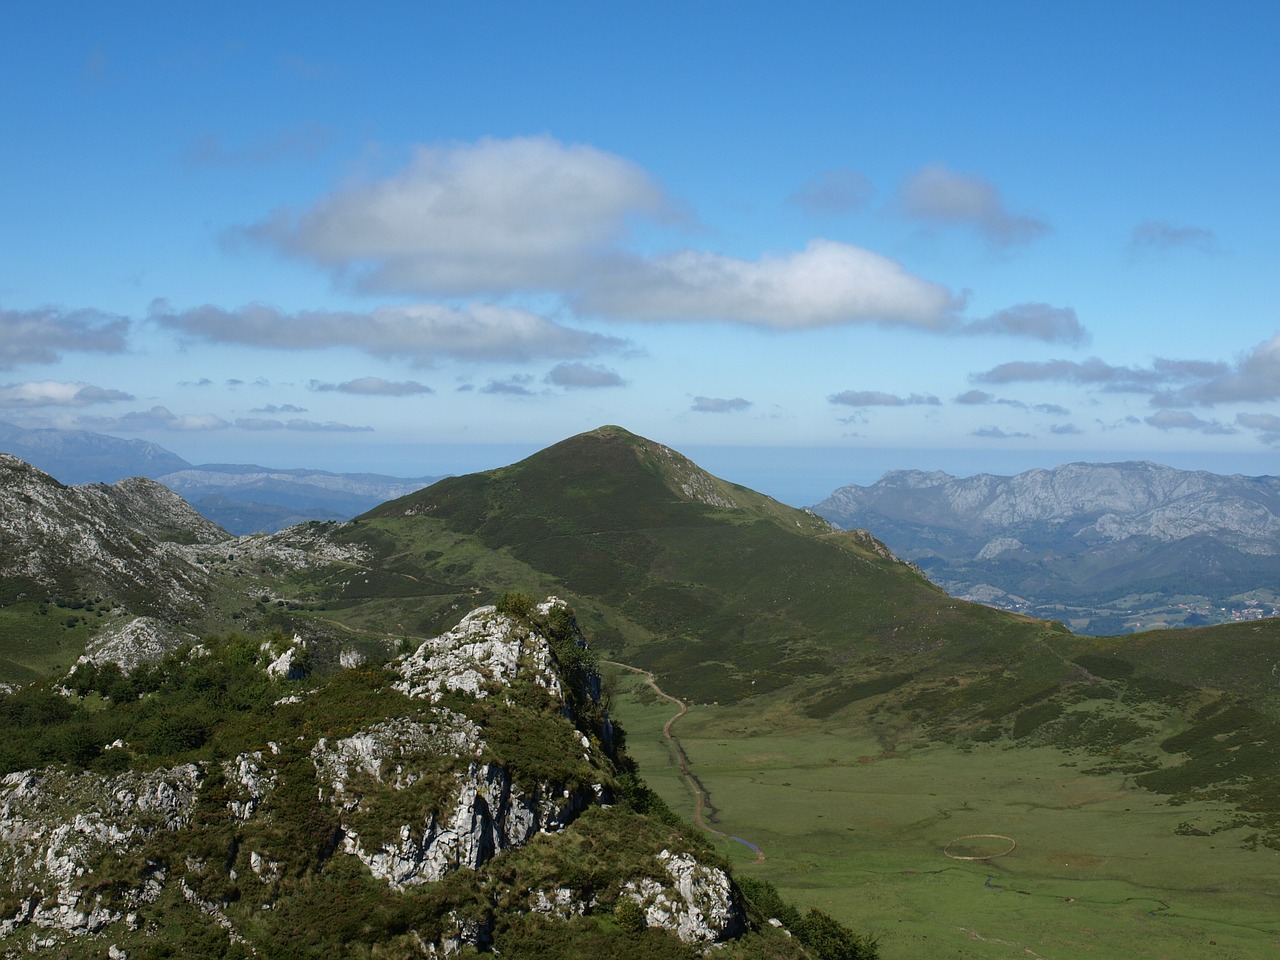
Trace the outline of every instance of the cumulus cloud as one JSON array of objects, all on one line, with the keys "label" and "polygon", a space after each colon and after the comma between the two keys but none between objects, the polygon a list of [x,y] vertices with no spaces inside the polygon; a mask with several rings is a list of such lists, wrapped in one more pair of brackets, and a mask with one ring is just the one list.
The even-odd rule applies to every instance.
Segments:
[{"label": "cumulus cloud", "polygon": [[1051,433],[1057,435],[1079,435],[1084,432],[1073,423],[1053,425],[1049,428]]},{"label": "cumulus cloud", "polygon": [[77,425],[88,429],[123,432],[127,433],[161,431],[185,432],[227,429],[232,424],[214,414],[175,414],[163,406],[155,406],[145,411],[134,411],[117,417],[95,416],[85,416],[78,418]]},{"label": "cumulus cloud", "polygon": [[589,389],[622,386],[626,384],[623,378],[616,372],[600,365],[577,362],[564,362],[553,368],[545,378],[547,383],[569,389]]},{"label": "cumulus cloud", "polygon": [[1150,252],[1161,253],[1180,248],[1194,249],[1203,252],[1214,252],[1217,242],[1214,232],[1205,228],[1190,226],[1179,226],[1165,222],[1148,220],[1135,227],[1132,233],[1129,248],[1132,256]]},{"label": "cumulus cloud", "polygon": [[306,311],[290,314],[264,304],[251,304],[232,311],[209,305],[176,312],[161,300],[152,305],[151,319],[161,326],[194,339],[290,350],[351,347],[380,358],[402,358],[421,368],[439,359],[525,361],[542,358],[576,358],[622,349],[625,341],[561,325],[526,310],[483,304],[455,308],[437,304],[384,307],[366,313],[350,312]]},{"label": "cumulus cloud", "polygon": [[954,398],[953,402],[962,405],[1002,405],[1023,410],[1031,410],[1042,413],[1056,415],[1067,415],[1070,411],[1061,405],[1048,403],[1030,404],[1018,400],[998,397],[985,391],[974,389],[961,394]]},{"label": "cumulus cloud", "polygon": [[358,425],[352,425],[335,421],[326,421],[322,422],[300,419],[290,419],[284,422],[284,428],[288,430],[311,432],[338,432],[342,433],[357,432],[372,432],[374,428],[370,426]]},{"label": "cumulus cloud", "polygon": [[973,176],[954,172],[939,164],[925,166],[902,185],[898,197],[899,210],[906,217],[939,226],[956,226],[974,230],[994,248],[1009,248],[1024,245],[1048,233],[1051,229],[1046,223],[1030,216],[1011,212],[997,188],[986,180]]},{"label": "cumulus cloud", "polygon": [[373,376],[360,378],[340,383],[326,383],[315,380],[310,381],[309,389],[319,392],[338,392],[350,394],[380,396],[406,396],[435,393],[431,387],[416,381],[408,381],[394,382]]},{"label": "cumulus cloud", "polygon": [[716,413],[723,413],[743,411],[751,407],[753,403],[743,398],[715,398],[696,396],[691,409],[695,412]]},{"label": "cumulus cloud", "polygon": [[940,405],[940,401],[936,396],[915,394],[904,397],[880,391],[860,391],[848,390],[829,396],[828,401],[834,404],[856,407],[923,405]]},{"label": "cumulus cloud", "polygon": [[277,419],[267,418],[240,418],[235,421],[234,426],[240,429],[254,431],[262,431],[279,430],[284,429],[284,422]]},{"label": "cumulus cloud", "polygon": [[122,391],[100,387],[82,382],[65,382],[46,380],[0,385],[0,408],[63,407],[80,407],[96,404],[135,400],[134,396]]},{"label": "cumulus cloud", "polygon": [[596,273],[573,300],[579,310],[615,318],[648,321],[728,321],[786,329],[796,329],[865,322],[943,330],[952,326],[963,301],[944,287],[911,274],[895,261],[854,245],[815,239],[802,252],[745,260],[702,251],[684,250],[647,259],[620,256]]},{"label": "cumulus cloud", "polygon": [[790,197],[790,201],[811,215],[824,215],[852,213],[864,209],[874,193],[874,188],[870,180],[861,172],[848,168],[839,168],[822,172],[799,187]]},{"label": "cumulus cloud", "polygon": [[1094,356],[1083,361],[1061,360],[1008,362],[970,377],[975,383],[1002,384],[1016,382],[1065,382],[1097,387],[1108,392],[1149,393],[1153,405],[1164,408],[1269,401],[1280,399],[1280,332],[1229,364],[1217,361],[1155,359],[1149,367],[1113,366]]},{"label": "cumulus cloud", "polygon": [[1056,307],[1042,303],[1023,303],[1001,310],[984,319],[971,321],[957,328],[959,332],[968,334],[1017,336],[1049,342],[1057,342],[1079,345],[1088,341],[1089,335],[1078,319],[1074,309]]},{"label": "cumulus cloud", "polygon": [[299,407],[293,404],[269,404],[269,405],[251,410],[250,412],[262,414],[284,414],[303,413],[307,412],[306,408]]},{"label": "cumulus cloud", "polygon": [[1241,413],[1236,416],[1236,423],[1243,427],[1257,431],[1261,440],[1269,445],[1280,444],[1280,416],[1269,414],[1251,414]]},{"label": "cumulus cloud", "polygon": [[1233,428],[1220,422],[1201,419],[1188,411],[1178,410],[1163,410],[1144,418],[1144,422],[1162,431],[1175,430],[1188,430],[1213,435],[1229,434],[1237,432]]},{"label": "cumulus cloud", "polygon": [[502,380],[492,380],[480,389],[481,393],[492,395],[527,396],[535,396],[535,391],[528,386],[532,382],[532,378],[526,375],[515,375]]},{"label": "cumulus cloud", "polygon": [[1111,365],[1095,356],[1082,361],[1057,359],[1046,361],[1011,361],[970,377],[977,383],[1002,384],[1017,382],[1063,382],[1098,386],[1110,392],[1154,392],[1166,384],[1193,379],[1212,371],[1224,369],[1223,365],[1192,361],[1156,360],[1150,368],[1139,368]]},{"label": "cumulus cloud", "polygon": [[1200,381],[1186,385],[1177,392],[1176,400],[1205,405],[1224,403],[1269,401],[1280,398],[1280,332],[1245,353],[1233,366],[1217,365],[1206,368]]},{"label": "cumulus cloud", "polygon": [[48,364],[56,362],[66,352],[120,353],[125,350],[129,322],[127,318],[90,309],[70,311],[48,307],[31,310],[13,310],[0,308],[0,370],[26,364]]},{"label": "cumulus cloud", "polygon": [[623,238],[632,219],[670,220],[675,209],[657,183],[639,166],[619,156],[584,145],[567,145],[546,136],[419,147],[405,170],[384,179],[343,188],[301,213],[282,209],[243,233],[292,256],[318,263],[365,290],[452,296],[503,293],[515,290],[556,289],[576,283],[596,258]]}]

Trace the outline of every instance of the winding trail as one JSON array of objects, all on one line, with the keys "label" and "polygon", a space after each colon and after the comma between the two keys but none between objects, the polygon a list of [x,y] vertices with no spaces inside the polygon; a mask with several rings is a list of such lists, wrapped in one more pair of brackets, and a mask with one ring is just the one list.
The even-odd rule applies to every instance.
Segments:
[{"label": "winding trail", "polygon": [[673,724],[688,712],[687,704],[662,690],[658,685],[652,672],[624,663],[606,660],[602,662],[643,676],[652,690],[659,696],[677,707],[678,712],[666,721],[663,727],[663,735],[675,757],[681,773],[695,796],[694,821],[698,827],[712,834],[747,847],[756,855],[755,863],[763,863],[766,858],[764,851],[757,845],[747,840],[723,832],[710,825],[706,820],[715,818],[717,809],[711,801],[709,793],[692,770],[690,761],[683,747],[672,731]]}]

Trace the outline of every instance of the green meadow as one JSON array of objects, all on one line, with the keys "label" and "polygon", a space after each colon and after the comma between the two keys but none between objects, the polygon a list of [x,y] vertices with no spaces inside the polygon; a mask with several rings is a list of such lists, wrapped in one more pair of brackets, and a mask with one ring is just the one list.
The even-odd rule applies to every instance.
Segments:
[{"label": "green meadow", "polygon": [[[826,910],[845,923],[879,937],[883,958],[1178,958],[1259,958],[1276,956],[1280,946],[1280,851],[1262,845],[1226,804],[1169,797],[1140,788],[1124,772],[1086,773],[1094,765],[1075,751],[998,739],[987,743],[947,744],[899,736],[892,742],[862,713],[821,722],[797,720],[781,703],[773,714],[765,697],[765,705],[693,706],[673,727],[710,799],[717,829],[760,846],[767,857],[761,864],[746,846],[722,839],[718,845],[740,874],[768,879],[794,902]],[[676,811],[691,817],[694,799],[661,735],[675,708],[644,690],[643,681],[630,674],[617,676],[613,710],[628,733],[628,747],[649,783]],[[982,861],[949,858],[1003,853],[1011,843],[982,835],[1006,836],[1017,845],[1010,853]]]}]

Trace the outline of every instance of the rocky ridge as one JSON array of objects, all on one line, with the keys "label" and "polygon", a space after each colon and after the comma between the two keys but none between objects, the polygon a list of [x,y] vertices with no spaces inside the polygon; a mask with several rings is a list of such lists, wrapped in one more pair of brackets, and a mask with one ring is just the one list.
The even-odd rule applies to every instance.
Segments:
[{"label": "rocky ridge", "polygon": [[[384,674],[358,672],[401,693],[402,711],[370,719],[343,736],[326,734],[294,744],[273,740],[223,761],[206,759],[112,773],[54,767],[11,772],[0,783],[0,949],[9,957],[54,948],[124,955],[170,924],[174,911],[193,910],[248,955],[299,868],[290,845],[278,839],[285,804],[305,802],[312,818],[332,824],[313,871],[335,858],[350,857],[394,899],[466,870],[484,872],[494,859],[566,833],[591,810],[608,817],[616,789],[608,726],[574,709],[594,688],[589,676],[566,674],[553,642],[537,625],[555,623],[559,643],[582,644],[567,606],[552,598],[532,608],[530,621],[484,606],[467,615],[458,626],[390,664]],[[649,926],[669,931],[686,943],[714,943],[745,931],[744,913],[725,869],[666,839],[610,888],[534,882],[505,896],[549,917],[580,917],[603,908],[604,897],[637,903]],[[430,956],[488,944],[495,931],[494,914],[458,909],[405,938],[417,955]],[[532,774],[510,739],[512,729],[535,729],[537,744],[565,743],[552,776]],[[274,711],[303,711],[325,688],[277,674],[266,682],[294,695],[276,700]],[[552,714],[517,713],[518,723],[501,724],[503,705],[545,702]],[[269,671],[272,651],[265,650],[255,669]],[[119,742],[116,750],[137,753],[136,744]]]},{"label": "rocky ridge", "polygon": [[98,484],[68,487],[10,454],[0,454],[0,577],[24,582],[50,593],[93,595],[132,600],[133,612],[163,612],[177,616],[196,607],[210,591],[209,577],[182,554],[181,544],[212,544],[230,539],[227,533],[195,512],[184,500],[156,482],[134,477],[109,486]]},{"label": "rocky ridge", "polygon": [[900,556],[915,563],[953,595],[1070,622],[1086,632],[1119,631],[1122,623],[1148,624],[1180,602],[1187,616],[1200,599],[1196,623],[1228,618],[1228,599],[1273,589],[1280,562],[1280,477],[1225,476],[1202,471],[1185,471],[1149,462],[1075,463],[1008,476],[979,475],[960,479],[941,472],[892,471],[871,486],[847,485],[811,509],[844,528],[869,528]]}]

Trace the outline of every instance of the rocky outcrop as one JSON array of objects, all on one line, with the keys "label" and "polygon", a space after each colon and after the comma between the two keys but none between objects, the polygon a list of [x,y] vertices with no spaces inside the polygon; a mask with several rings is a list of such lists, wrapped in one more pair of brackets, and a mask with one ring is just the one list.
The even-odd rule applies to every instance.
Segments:
[{"label": "rocky outcrop", "polygon": [[137,617],[98,633],[89,643],[79,661],[100,666],[107,663],[115,663],[126,675],[145,663],[156,663],[185,643],[196,643],[197,637],[162,621],[149,617]]},{"label": "rocky outcrop", "polygon": [[[504,850],[522,846],[539,833],[562,830],[590,805],[605,800],[604,785],[582,786],[519,781],[501,764],[482,760],[488,750],[481,727],[461,715],[441,708],[437,722],[426,724],[406,719],[381,723],[332,744],[322,739],[311,755],[330,801],[345,811],[343,849],[361,859],[376,876],[397,888],[436,881],[457,868],[477,868]],[[564,699],[563,683],[547,639],[489,605],[471,612],[454,628],[392,664],[399,678],[393,686],[409,697],[437,704],[445,693],[461,693],[479,701],[520,680],[531,681],[561,703]],[[397,791],[419,788],[429,772],[434,779],[420,819],[399,824],[389,837],[376,840],[363,836],[358,815],[376,801],[377,785]],[[563,602],[551,597],[536,609],[543,617]],[[584,733],[580,741],[587,760],[596,749]],[[442,757],[455,758],[454,770],[439,770]]]},{"label": "rocky outcrop", "polygon": [[[466,615],[457,627],[438,637],[424,642],[416,652],[398,661],[396,668],[401,678],[395,687],[408,696],[438,701],[444,691],[456,691],[483,699],[494,686],[509,685],[522,676],[527,676],[558,698],[563,695],[558,672],[553,666],[550,648],[545,638],[519,628],[511,618],[498,614],[494,606],[484,606]],[[547,603],[560,603],[552,597]]]},{"label": "rocky outcrop", "polygon": [[141,846],[155,831],[178,831],[189,825],[203,773],[195,764],[144,773],[131,772],[112,777],[89,773],[72,774],[55,769],[14,773],[0,779],[0,873],[9,879],[10,889],[20,897],[17,914],[0,918],[0,940],[23,928],[34,928],[32,943],[38,945],[44,938],[39,930],[55,930],[74,935],[93,933],[127,916],[131,909],[158,898],[165,878],[163,870],[144,871],[139,884],[107,904],[101,895],[85,893],[84,884],[92,865],[107,857],[120,857]]},{"label": "rocky outcrop", "polygon": [[667,849],[658,854],[658,859],[668,876],[666,882],[647,877],[628,883],[624,888],[624,895],[638,903],[644,911],[647,924],[673,932],[685,943],[710,943],[728,939],[743,932],[746,922],[740,905],[736,902],[731,881],[723,870],[705,865],[689,854],[674,854]]},{"label": "rocky outcrop", "polygon": [[[457,627],[382,668],[358,667],[335,678],[343,690],[366,689],[369,703],[397,705],[397,714],[371,717],[354,732],[308,739],[307,728],[326,719],[306,706],[324,699],[323,681],[309,680],[262,715],[287,724],[291,736],[221,758],[112,775],[51,767],[13,773],[0,780],[0,952],[7,956],[60,949],[76,957],[115,947],[118,956],[136,952],[159,927],[194,923],[252,954],[256,937],[270,936],[273,913],[290,914],[284,899],[303,886],[354,876],[354,901],[377,889],[392,898],[449,878],[449,898],[427,924],[404,932],[398,947],[423,956],[447,956],[490,945],[507,909],[564,921],[633,901],[647,923],[692,944],[714,944],[746,930],[729,875],[688,852],[696,847],[668,824],[629,825],[627,809],[610,806],[615,773],[591,691],[595,689],[575,650],[571,611],[553,597],[518,619],[487,606],[471,612]],[[592,879],[560,881],[546,866],[586,845],[609,848],[615,833],[613,824],[634,832],[625,851],[604,850]],[[276,683],[290,683],[288,652],[304,650],[297,637],[243,665],[242,681],[261,684],[264,664]],[[120,759],[146,759],[139,744],[115,743]],[[554,651],[572,652],[578,666],[566,672]],[[480,886],[459,896],[462,880],[470,871]],[[555,624],[552,643],[537,625]],[[349,710],[349,700],[328,701]]]}]

